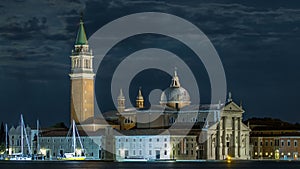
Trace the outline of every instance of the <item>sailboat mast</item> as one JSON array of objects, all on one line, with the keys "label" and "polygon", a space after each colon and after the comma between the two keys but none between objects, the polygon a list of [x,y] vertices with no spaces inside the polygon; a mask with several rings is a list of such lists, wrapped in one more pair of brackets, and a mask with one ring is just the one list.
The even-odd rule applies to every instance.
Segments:
[{"label": "sailboat mast", "polygon": [[39,139],[39,120],[37,120],[37,153],[38,155],[40,150]]},{"label": "sailboat mast", "polygon": [[6,142],[5,147],[5,153],[8,154],[7,152],[8,150],[8,128],[6,123],[5,126],[5,134],[6,132],[5,139],[5,144]]},{"label": "sailboat mast", "polygon": [[75,122],[73,119],[73,124],[72,128],[73,132],[72,130],[73,136],[73,143],[74,145],[73,144],[74,152],[75,154],[76,150],[76,138],[75,133],[76,135],[75,130]]},{"label": "sailboat mast", "polygon": [[20,126],[21,130],[21,153],[23,156],[23,143],[24,145],[23,140],[24,142],[23,135],[23,117],[21,113],[21,122]]}]

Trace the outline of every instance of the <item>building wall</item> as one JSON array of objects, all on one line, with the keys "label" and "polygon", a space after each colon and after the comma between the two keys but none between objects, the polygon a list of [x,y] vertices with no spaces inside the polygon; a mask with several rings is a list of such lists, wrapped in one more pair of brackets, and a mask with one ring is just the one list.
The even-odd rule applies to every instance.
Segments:
[{"label": "building wall", "polygon": [[178,136],[174,135],[176,136],[171,136],[171,140],[170,138],[171,144],[170,142],[171,148],[170,146],[171,157],[172,159],[181,160],[193,160],[197,159],[198,144],[197,143],[197,136]]},{"label": "building wall", "polygon": [[[40,143],[41,152],[46,158],[47,159],[55,159],[55,158],[63,155],[64,153],[73,152],[72,141],[72,137],[58,136],[54,136],[52,137],[40,137],[39,141]],[[94,159],[101,159],[103,155],[102,146],[102,137],[100,136],[83,136],[85,137],[81,137],[81,141],[85,150],[85,154],[87,158]],[[77,141],[76,141],[78,149],[77,153],[81,153],[80,152],[81,147],[77,137]]]},{"label": "building wall", "polygon": [[156,159],[170,159],[171,149],[170,140],[170,136],[168,135],[158,135],[156,136],[115,136],[116,158],[117,160],[121,161],[125,159],[134,158]]},{"label": "building wall", "polygon": [[[20,126],[15,127],[17,128],[12,127],[9,131],[8,133],[9,139],[9,153],[10,155],[16,153],[20,153],[21,151],[21,130]],[[31,129],[30,127],[26,127],[26,132],[28,140],[29,143],[27,144],[26,138],[24,132],[23,145],[23,150],[24,154],[29,154],[28,146],[29,147],[32,149]]]},{"label": "building wall", "polygon": [[300,136],[262,136],[258,137],[251,137],[251,143],[253,146],[253,151],[252,158],[255,159],[295,159],[295,160],[299,159],[300,149],[299,142],[300,144]]},{"label": "building wall", "polygon": [[[220,112],[219,110],[207,111],[187,111],[183,110],[179,112],[164,112],[162,115],[162,112],[154,112],[148,110],[144,111],[140,111],[121,114],[125,117],[123,118],[131,116],[134,120],[134,125],[132,126],[136,126],[141,129],[144,128],[164,128],[172,126],[175,122],[180,123],[193,124],[197,122],[204,122],[208,121],[210,123],[214,123],[218,121],[219,119]],[[141,122],[139,123],[135,123],[136,121]]]},{"label": "building wall", "polygon": [[92,79],[71,79],[71,121],[74,119],[76,123],[80,123],[86,120],[91,117],[94,117],[94,80]]}]

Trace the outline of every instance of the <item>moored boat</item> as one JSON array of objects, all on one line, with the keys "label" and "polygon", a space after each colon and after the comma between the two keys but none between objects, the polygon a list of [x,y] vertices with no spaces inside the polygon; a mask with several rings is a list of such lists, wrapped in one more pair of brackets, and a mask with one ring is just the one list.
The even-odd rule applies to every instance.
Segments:
[{"label": "moored boat", "polygon": [[[23,115],[21,114],[20,126],[21,138],[21,152],[19,153],[15,153],[9,156],[9,160],[32,160],[31,153],[32,155],[32,153],[29,142],[27,135],[25,126],[23,118]],[[25,134],[25,138],[27,145],[29,154],[28,155],[24,154],[24,136]]]},{"label": "moored boat", "polygon": [[[64,153],[62,157],[59,157],[56,159],[61,160],[85,160],[86,158],[85,154],[84,156],[84,151],[82,153],[82,150],[84,150],[82,143],[79,135],[78,130],[75,124],[75,122],[73,119],[72,124],[70,130],[72,130],[72,142],[73,152],[68,153]],[[77,137],[79,141],[81,148],[79,153],[76,152],[76,135],[77,133]]]}]

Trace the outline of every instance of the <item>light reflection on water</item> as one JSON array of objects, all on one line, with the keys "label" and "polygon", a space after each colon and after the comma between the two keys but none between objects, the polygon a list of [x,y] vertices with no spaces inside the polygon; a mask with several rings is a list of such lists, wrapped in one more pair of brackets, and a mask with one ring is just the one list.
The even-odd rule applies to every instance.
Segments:
[{"label": "light reflection on water", "polygon": [[213,169],[272,169],[285,169],[283,168],[292,169],[300,169],[300,161],[293,161],[287,162],[289,161],[233,161],[232,163],[220,162],[128,162],[116,163],[112,162],[90,161],[39,161],[21,162],[23,161],[18,162],[6,161],[0,161],[0,169],[21,169],[19,168],[26,169],[153,169]]}]

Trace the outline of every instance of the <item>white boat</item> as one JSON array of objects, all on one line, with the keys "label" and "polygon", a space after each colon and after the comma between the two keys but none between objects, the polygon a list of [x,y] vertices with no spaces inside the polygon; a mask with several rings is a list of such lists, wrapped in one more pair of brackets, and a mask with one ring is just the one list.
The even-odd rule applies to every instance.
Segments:
[{"label": "white boat", "polygon": [[[23,117],[21,113],[21,119],[20,123],[21,122],[20,126],[21,136],[21,152],[19,153],[15,153],[11,155],[9,159],[12,160],[32,160],[31,153],[32,155],[32,153],[29,142],[27,135],[26,129],[24,123]],[[27,144],[29,155],[25,155],[24,152],[24,133],[25,135],[25,139]]]},{"label": "white boat", "polygon": [[[72,142],[73,152],[65,153],[64,153],[63,157],[59,157],[56,159],[61,160],[85,160],[86,158],[86,156],[81,153],[84,153],[84,149],[79,135],[78,130],[75,124],[75,122],[73,119],[72,124],[70,128],[70,129],[69,133],[72,129]],[[79,149],[76,149],[76,133],[78,137],[77,137],[79,141],[81,147],[82,148],[78,150],[80,151],[75,151]]]},{"label": "white boat", "polygon": [[35,136],[37,136],[36,140],[37,144],[37,149],[36,154],[33,155],[33,160],[44,160],[44,155],[41,153],[40,148],[39,139],[40,133],[39,128],[40,130],[39,120],[37,120],[37,125],[36,123],[37,129],[37,135]]},{"label": "white boat", "polygon": [[24,154],[20,153],[15,153],[11,155],[9,159],[12,160],[31,160],[33,159],[29,156],[25,156]]}]

